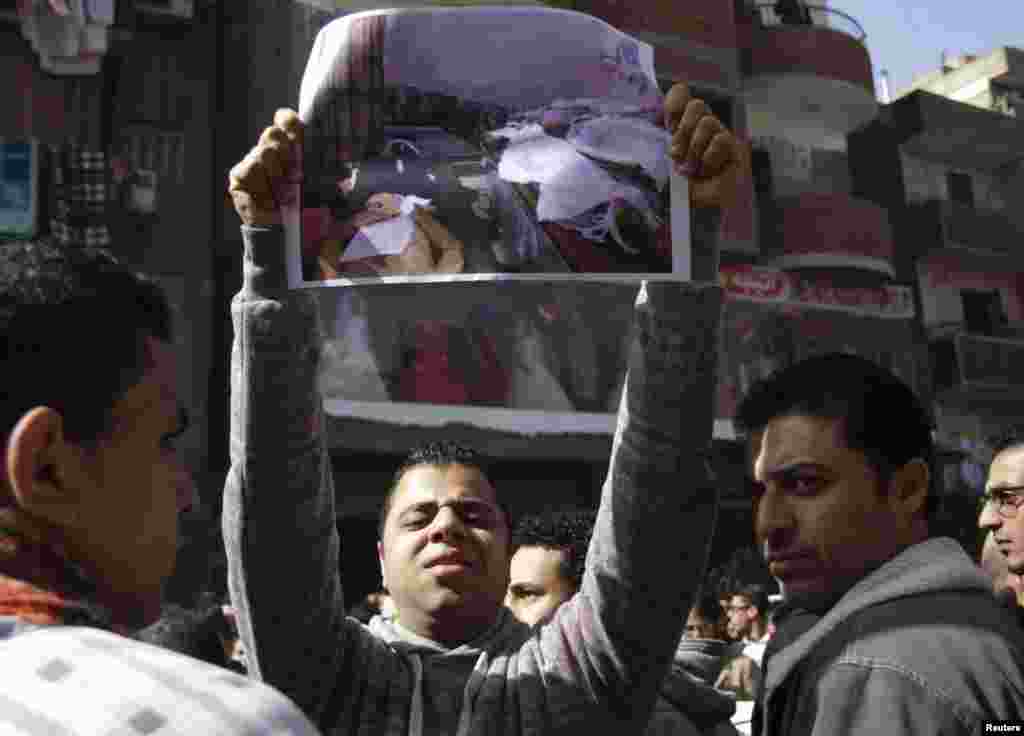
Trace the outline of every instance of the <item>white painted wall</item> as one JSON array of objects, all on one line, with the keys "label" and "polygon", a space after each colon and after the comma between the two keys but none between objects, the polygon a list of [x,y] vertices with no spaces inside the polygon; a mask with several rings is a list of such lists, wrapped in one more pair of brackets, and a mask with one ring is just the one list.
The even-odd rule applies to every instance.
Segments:
[{"label": "white painted wall", "polygon": [[779,111],[761,108],[749,103],[747,107],[748,129],[752,137],[773,137],[790,141],[796,145],[828,150],[846,152],[846,132],[829,129],[819,122],[804,120],[789,119]]}]

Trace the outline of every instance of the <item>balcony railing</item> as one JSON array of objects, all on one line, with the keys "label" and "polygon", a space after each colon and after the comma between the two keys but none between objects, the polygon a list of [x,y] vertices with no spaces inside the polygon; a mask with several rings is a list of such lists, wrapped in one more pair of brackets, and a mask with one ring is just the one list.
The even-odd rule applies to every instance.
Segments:
[{"label": "balcony railing", "polygon": [[779,14],[776,9],[777,3],[757,3],[756,9],[761,25],[765,27],[794,26],[809,26],[829,28],[846,34],[863,43],[866,38],[866,33],[857,20],[843,12],[824,6],[799,3],[792,3],[794,10],[793,14],[784,16]]},{"label": "balcony railing", "polygon": [[959,332],[952,335],[934,338],[931,342],[931,348],[934,380],[938,391],[958,389],[1005,392],[1019,398],[1024,395],[1024,337],[989,336]]}]

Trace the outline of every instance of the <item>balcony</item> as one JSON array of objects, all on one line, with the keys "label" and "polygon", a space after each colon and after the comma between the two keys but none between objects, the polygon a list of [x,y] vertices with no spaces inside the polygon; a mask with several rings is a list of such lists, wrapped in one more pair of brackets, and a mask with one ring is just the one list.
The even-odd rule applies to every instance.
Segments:
[{"label": "balcony", "polygon": [[810,192],[794,196],[779,196],[762,208],[763,231],[765,250],[777,254],[776,265],[787,270],[812,269],[835,269],[874,272],[891,278],[895,277],[893,262],[893,237],[887,210],[871,202],[841,193]]},{"label": "balcony", "polygon": [[1024,335],[990,336],[971,334],[962,330],[952,334],[935,336],[930,341],[932,369],[936,398],[945,404],[956,405],[967,403],[976,408],[980,404],[991,404],[995,406],[1018,405],[1024,402]]},{"label": "balcony", "polygon": [[899,99],[889,106],[892,122],[897,132],[897,139],[907,153],[932,161],[944,163],[952,167],[974,170],[993,171],[1021,159],[1021,153],[1024,149],[1024,120],[982,109],[920,90]]},{"label": "balcony", "polygon": [[918,250],[917,256],[921,256],[932,250],[945,249],[955,250],[966,255],[976,256],[983,266],[993,266],[992,259],[997,259],[1004,265],[1008,265],[1007,259],[1013,259],[1015,268],[1024,268],[1024,227],[1003,212],[974,208],[948,201],[936,199],[909,205],[910,231],[919,234],[910,241]]},{"label": "balcony", "polygon": [[808,12],[800,19],[778,17],[771,3],[758,3],[743,89],[749,106],[768,110],[789,120],[847,133],[873,118],[877,112],[871,61],[865,42],[865,33],[856,20],[839,11],[821,6],[804,6]]}]

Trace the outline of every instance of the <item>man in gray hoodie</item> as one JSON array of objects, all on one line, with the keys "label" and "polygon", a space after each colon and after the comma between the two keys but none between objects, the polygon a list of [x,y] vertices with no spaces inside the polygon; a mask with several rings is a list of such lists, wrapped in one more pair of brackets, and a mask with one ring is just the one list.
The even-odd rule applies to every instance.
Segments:
[{"label": "man in gray hoodie", "polygon": [[[704,456],[710,441],[721,293],[718,287],[646,282],[637,297],[629,367],[610,464],[581,590],[547,625],[530,629],[514,619],[501,604],[508,578],[509,527],[494,488],[478,469],[460,462],[407,467],[392,495],[379,550],[385,582],[396,603],[397,617],[369,629],[346,617],[338,563],[340,545],[334,517],[335,486],[323,433],[323,414],[316,381],[321,340],[314,301],[307,292],[288,292],[282,230],[276,208],[301,141],[301,124],[292,112],[281,112],[251,154],[232,171],[230,191],[245,225],[245,282],[232,307],[236,332],[232,378],[232,465],[225,489],[223,526],[229,562],[229,583],[252,674],[287,692],[326,733],[402,736],[423,734],[527,734],[640,731],[649,718],[706,561],[717,501]],[[666,100],[666,121],[673,133],[673,156],[691,178],[694,238],[715,237],[718,207],[729,202],[748,168],[746,151],[699,100],[691,100],[684,84],[675,86]]]},{"label": "man in gray hoodie", "polygon": [[765,736],[984,733],[983,722],[1024,718],[1024,635],[991,595],[989,582],[954,539],[929,536],[929,516],[937,501],[933,488],[931,419],[911,389],[891,373],[864,358],[835,353],[809,359],[781,371],[750,390],[737,411],[737,424],[749,435],[755,483],[755,530],[772,574],[780,583],[784,600],[775,616],[777,629],[766,648],[764,681],[754,718],[754,732]]}]

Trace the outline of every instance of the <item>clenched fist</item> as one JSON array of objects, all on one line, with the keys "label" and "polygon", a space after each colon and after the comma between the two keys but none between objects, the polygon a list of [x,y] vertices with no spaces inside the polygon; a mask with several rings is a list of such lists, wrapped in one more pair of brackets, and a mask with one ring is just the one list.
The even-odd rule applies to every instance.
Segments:
[{"label": "clenched fist", "polygon": [[673,135],[669,153],[679,171],[689,178],[691,207],[727,207],[733,202],[740,182],[750,171],[748,147],[737,139],[712,112],[704,101],[691,97],[688,86],[684,83],[676,83],[667,94],[664,103],[666,129]]},{"label": "clenched fist", "polygon": [[295,111],[280,108],[274,116],[274,125],[264,130],[257,144],[244,159],[232,168],[229,174],[229,192],[236,211],[245,225],[273,225],[282,223],[281,206],[294,203],[294,190],[302,175],[301,164],[303,133],[303,125]]}]

